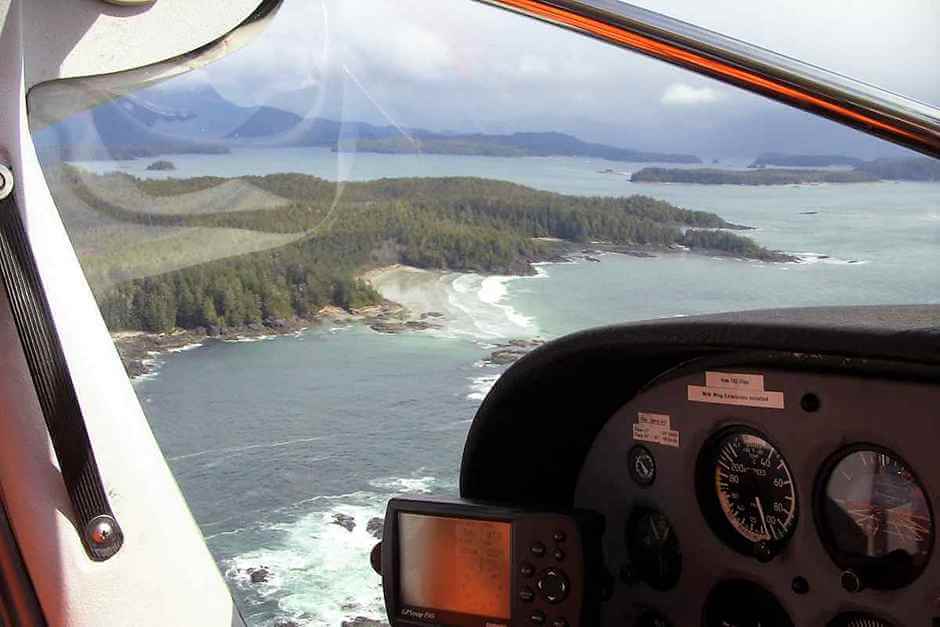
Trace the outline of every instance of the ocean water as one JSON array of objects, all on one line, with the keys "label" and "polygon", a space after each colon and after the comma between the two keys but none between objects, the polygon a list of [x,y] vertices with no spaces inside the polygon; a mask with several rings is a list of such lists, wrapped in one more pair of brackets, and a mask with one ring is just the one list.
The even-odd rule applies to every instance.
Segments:
[{"label": "ocean water", "polygon": [[[804,264],[773,264],[679,253],[644,258],[602,254],[598,263],[541,264],[533,277],[499,277],[402,270],[388,273],[378,281],[384,294],[416,309],[444,313],[442,329],[385,336],[358,325],[320,326],[296,335],[248,342],[217,342],[162,356],[157,374],[136,381],[136,389],[160,443],[240,607],[251,625],[268,626],[289,618],[301,624],[335,626],[352,616],[382,617],[380,582],[367,563],[375,539],[365,528],[392,494],[455,493],[463,442],[475,410],[503,369],[485,362],[493,347],[512,338],[550,338],[598,324],[751,308],[831,304],[940,303],[940,185],[909,183],[795,186],[764,188],[629,184],[622,175],[599,173],[606,168],[627,172],[641,166],[580,159],[511,159],[441,156],[335,155],[323,150],[291,149],[279,151],[242,151],[230,155],[174,157],[178,176],[301,171],[349,181],[392,176],[474,175],[500,178],[567,193],[608,195],[643,193],[690,208],[714,211],[731,221],[758,227],[749,234],[764,245],[802,255]],[[268,582],[251,583],[246,570],[263,566],[271,572]],[[333,522],[336,514],[352,517],[355,527],[351,531]],[[117,164],[144,176],[144,161]]]}]

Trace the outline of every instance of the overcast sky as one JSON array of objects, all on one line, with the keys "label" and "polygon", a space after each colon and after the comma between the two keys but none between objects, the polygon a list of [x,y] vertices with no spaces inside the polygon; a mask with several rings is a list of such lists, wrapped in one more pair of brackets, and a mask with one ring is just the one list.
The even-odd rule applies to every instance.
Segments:
[{"label": "overcast sky", "polygon": [[[891,147],[851,131],[648,58],[469,0],[286,0],[273,24],[260,39],[228,58],[183,80],[183,84],[208,81],[227,97],[243,104],[275,104],[303,114],[440,130],[503,132],[522,130],[562,130],[587,139],[643,149],[695,152],[702,155],[743,156],[774,148],[791,152],[852,152],[866,157],[892,153]],[[840,0],[648,0],[635,3],[934,104],[940,103],[940,0]]]}]

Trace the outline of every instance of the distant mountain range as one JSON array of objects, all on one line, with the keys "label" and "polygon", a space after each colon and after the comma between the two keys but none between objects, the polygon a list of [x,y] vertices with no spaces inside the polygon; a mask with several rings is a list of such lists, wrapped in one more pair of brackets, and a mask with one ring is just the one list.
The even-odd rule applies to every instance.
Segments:
[{"label": "distant mountain range", "polygon": [[458,133],[439,133],[428,130],[305,117],[274,106],[243,107],[228,100],[211,87],[203,86],[194,89],[170,91],[148,90],[137,95],[116,99],[42,130],[36,136],[37,147],[44,158],[65,161],[100,159],[119,160],[175,154],[215,154],[228,152],[233,147],[264,146],[318,146],[340,151],[391,153],[424,153],[500,156],[579,156],[631,162],[702,163],[695,155],[649,152],[583,141],[573,136],[557,132],[533,132],[506,134]]}]

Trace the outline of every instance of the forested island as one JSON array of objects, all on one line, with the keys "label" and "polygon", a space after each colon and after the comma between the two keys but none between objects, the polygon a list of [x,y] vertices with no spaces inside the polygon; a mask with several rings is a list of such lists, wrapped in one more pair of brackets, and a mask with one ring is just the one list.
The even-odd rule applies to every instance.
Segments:
[{"label": "forested island", "polygon": [[702,163],[697,156],[686,154],[648,152],[583,141],[568,134],[556,132],[520,132],[509,134],[440,134],[418,129],[408,136],[400,134],[378,138],[364,138],[339,142],[336,149],[344,151],[396,154],[407,153],[421,153],[512,157],[553,156],[579,156],[626,162],[651,162],[693,164]]},{"label": "forested island", "polygon": [[[260,324],[274,325],[291,318],[311,319],[326,305],[351,310],[382,303],[382,297],[358,277],[370,268],[399,263],[420,268],[500,274],[532,274],[532,261],[561,260],[568,250],[588,244],[623,250],[661,251],[683,249],[770,261],[794,260],[729,231],[744,229],[711,213],[687,210],[649,197],[580,197],[541,191],[512,183],[476,178],[409,178],[338,184],[309,175],[280,174],[229,179],[212,177],[155,180],[141,179],[121,173],[94,175],[66,165],[51,177],[106,221],[141,226],[143,230],[191,227],[296,235],[292,243],[267,250],[212,261],[140,279],[93,285],[107,324],[113,330],[138,330],[161,333],[179,328],[199,330]],[[284,203],[256,210],[174,213],[141,204],[140,195],[155,202],[226,189],[236,183],[283,199]]]},{"label": "forested island", "polygon": [[705,168],[699,169],[673,168],[654,168],[642,168],[631,176],[631,182],[668,183],[684,183],[714,185],[778,185],[816,183],[853,183],[878,181],[878,177],[868,173],[856,170],[820,170],[798,169],[777,169],[765,168],[753,170],[732,170]]},{"label": "forested island", "polygon": [[809,155],[774,153],[761,153],[748,167],[753,168],[763,168],[769,166],[811,168],[819,168],[835,166],[856,167],[864,163],[864,159],[843,155]]},{"label": "forested island", "polygon": [[901,159],[880,159],[863,163],[857,169],[877,178],[887,180],[930,181],[940,181],[940,160],[922,157],[913,157]]}]

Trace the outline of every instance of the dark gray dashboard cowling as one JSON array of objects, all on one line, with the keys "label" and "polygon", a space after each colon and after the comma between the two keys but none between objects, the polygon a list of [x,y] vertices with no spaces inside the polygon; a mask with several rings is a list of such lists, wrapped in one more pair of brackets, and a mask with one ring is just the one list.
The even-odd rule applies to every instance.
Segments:
[{"label": "dark gray dashboard cowling", "polygon": [[546,344],[517,362],[500,378],[479,409],[470,430],[462,459],[460,491],[463,498],[511,502],[518,506],[570,507],[579,470],[598,432],[613,413],[653,379],[691,359],[745,353],[795,353],[812,367],[908,378],[940,382],[940,305],[900,306],[811,308],[756,311],[617,325],[576,333]]}]

